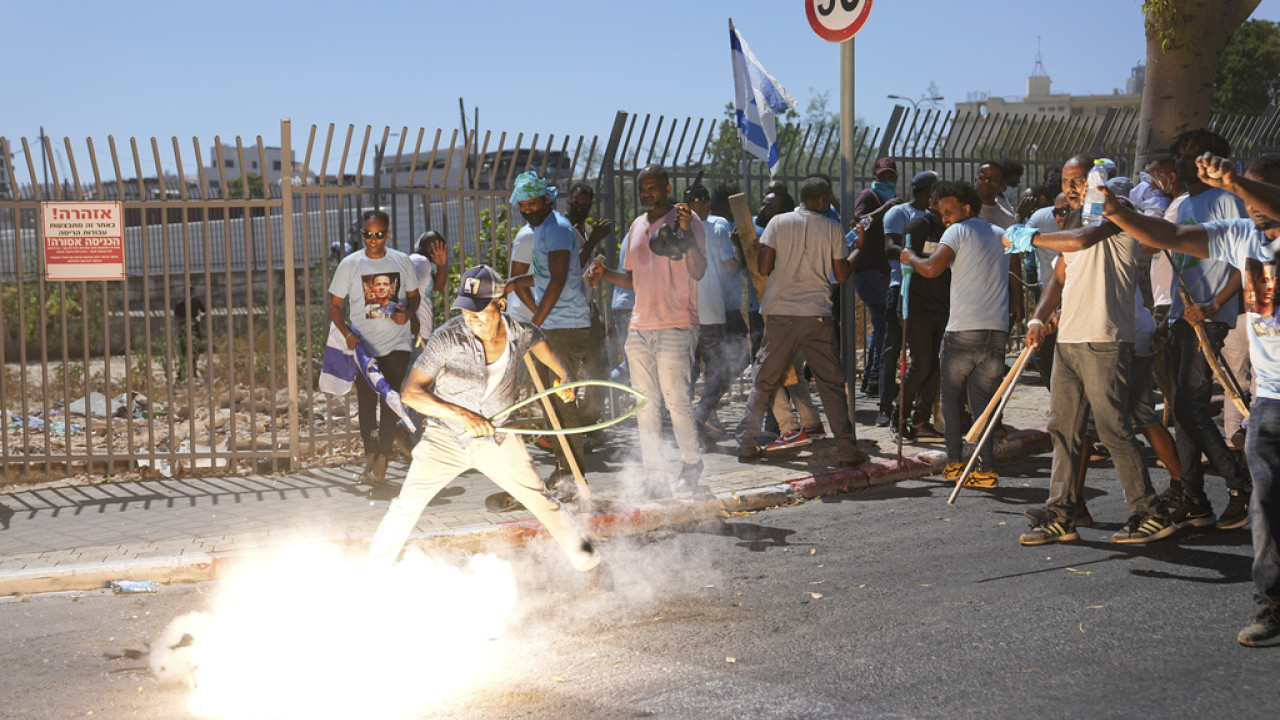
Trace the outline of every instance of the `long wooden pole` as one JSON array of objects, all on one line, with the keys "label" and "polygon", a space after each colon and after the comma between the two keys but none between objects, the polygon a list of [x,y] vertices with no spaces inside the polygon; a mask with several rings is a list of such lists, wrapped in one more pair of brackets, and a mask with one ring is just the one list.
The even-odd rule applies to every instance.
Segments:
[{"label": "long wooden pole", "polygon": [[[556,438],[568,463],[578,489],[578,494],[582,499],[587,501],[591,500],[591,491],[569,443],[568,436],[561,434],[556,434]],[[537,391],[542,393],[545,389],[532,357],[526,352],[524,359],[527,369]],[[560,430],[561,426],[550,397],[545,395],[541,401],[549,421],[554,429]]]},{"label": "long wooden pole", "polygon": [[[995,427],[995,423],[988,423],[973,453],[956,483],[948,500],[948,505],[954,505],[959,492],[975,466],[979,456],[979,450],[989,439]],[[999,396],[999,401],[993,413],[997,415],[1002,411],[1011,396],[1023,369],[1025,365],[1025,361],[1016,364],[1011,374],[1011,380],[1005,388],[1003,394]]]},{"label": "long wooden pole", "polygon": [[1024,348],[996,391],[988,405],[980,416],[974,421],[972,426],[964,438],[965,442],[976,442],[985,429],[987,424],[992,418],[1001,399],[1009,387],[1022,372],[1031,355],[1032,348],[1028,346]]}]

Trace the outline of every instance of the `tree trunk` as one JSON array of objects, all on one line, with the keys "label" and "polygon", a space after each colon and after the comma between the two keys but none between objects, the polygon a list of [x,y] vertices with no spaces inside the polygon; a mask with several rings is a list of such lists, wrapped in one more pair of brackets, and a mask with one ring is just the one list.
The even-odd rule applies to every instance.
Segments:
[{"label": "tree trunk", "polygon": [[[1138,169],[1144,167],[1149,156],[1166,149],[1177,135],[1187,130],[1206,127],[1209,121],[1217,66],[1222,52],[1235,31],[1260,4],[1260,0],[1149,0],[1144,4],[1147,51],[1145,80],[1136,153]],[[1165,50],[1165,37],[1170,39],[1170,48]]]}]

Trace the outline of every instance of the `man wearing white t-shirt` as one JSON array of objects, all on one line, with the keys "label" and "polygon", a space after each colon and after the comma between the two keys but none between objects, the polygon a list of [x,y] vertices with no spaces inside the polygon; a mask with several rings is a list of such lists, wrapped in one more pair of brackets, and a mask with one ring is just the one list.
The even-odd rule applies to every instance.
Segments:
[{"label": "man wearing white t-shirt", "polygon": [[1246,289],[1246,313],[1251,359],[1257,376],[1258,392],[1252,404],[1245,453],[1254,484],[1249,512],[1254,552],[1253,575],[1259,609],[1252,623],[1240,631],[1237,640],[1247,646],[1280,646],[1280,551],[1277,547],[1276,530],[1280,525],[1280,434],[1280,317],[1277,313],[1276,275],[1280,272],[1280,186],[1280,154],[1264,155],[1254,160],[1243,178],[1238,177],[1230,160],[1206,154],[1197,159],[1197,176],[1204,184],[1230,192],[1244,200],[1249,218],[1210,221],[1200,225],[1174,225],[1122,208],[1110,195],[1103,210],[1107,217],[1143,243],[1226,263],[1242,271]]}]

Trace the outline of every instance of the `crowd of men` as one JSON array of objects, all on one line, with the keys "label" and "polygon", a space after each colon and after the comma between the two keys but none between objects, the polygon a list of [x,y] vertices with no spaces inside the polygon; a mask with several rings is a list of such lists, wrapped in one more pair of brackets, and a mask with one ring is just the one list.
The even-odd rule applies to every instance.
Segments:
[{"label": "crowd of men", "polygon": [[[981,162],[973,181],[920,171],[900,198],[894,158],[877,159],[873,186],[856,197],[851,228],[842,228],[831,181],[819,175],[802,180],[796,201],[783,183],[771,183],[749,228],[734,225],[721,193],[693,183],[677,203],[666,169],[647,165],[635,179],[642,212],[620,238],[616,269],[591,256],[612,227],[587,223],[594,194],[586,184],[571,188],[568,217],[555,209],[557,189],[532,171],[517,177],[511,198],[528,224],[515,237],[507,279],[485,265],[467,271],[453,307],[463,311],[434,334],[410,373],[394,339],[417,331],[418,284],[410,266],[385,249],[386,217],[365,219],[366,252],[343,261],[331,287],[331,315],[345,337],[362,337],[403,384],[405,403],[428,415],[428,442],[418,442],[404,488],[375,539],[375,556],[393,559],[425,503],[463,467],[481,467],[544,520],[579,569],[596,569],[600,558],[555,501],[571,453],[581,468],[581,436],[556,451],[558,470],[539,485],[522,443],[496,433],[488,414],[513,397],[526,350],[541,360],[544,384],[605,375],[596,296],[600,281],[612,286],[611,313],[625,360],[613,371],[650,400],[638,413],[642,496],[661,497],[697,491],[703,453],[736,438],[739,462],[755,462],[832,435],[838,464],[853,467],[867,460],[857,441],[838,341],[839,291],[847,287],[862,300],[872,325],[859,388],[877,403],[877,421],[906,441],[943,437],[947,456],[943,478],[960,482],[967,425],[990,403],[1006,373],[1011,333],[1019,330],[1051,392],[1048,432],[1054,446],[1049,496],[1018,541],[1027,547],[1075,540],[1093,521],[1084,502],[1085,465],[1098,442],[1116,469],[1131,517],[1111,541],[1136,545],[1165,539],[1182,527],[1238,529],[1252,523],[1259,613],[1238,639],[1245,645],[1280,645],[1280,559],[1273,530],[1280,519],[1274,481],[1280,468],[1280,322],[1276,256],[1280,244],[1280,155],[1261,155],[1239,174],[1225,139],[1205,129],[1179,135],[1168,153],[1154,156],[1133,184],[1110,160],[1079,154],[1019,195],[1019,163]],[[579,428],[602,413],[601,398],[565,390],[553,408],[562,426]],[[750,365],[751,390],[737,427],[728,432],[717,414],[729,385]],[[1214,368],[1240,380],[1223,432],[1211,408]],[[999,488],[989,433],[964,484]],[[1161,494],[1154,485],[1137,431],[1144,435],[1171,478]],[[1216,514],[1205,491],[1205,467],[1225,479],[1229,502]],[[351,297],[351,319],[390,321],[371,336],[341,316],[342,297]],[[671,424],[680,467],[669,467],[664,455],[663,420]],[[370,425],[366,443],[384,458],[390,443]],[[1091,171],[1109,176],[1106,186],[1088,187]],[[1086,215],[1086,202],[1101,201],[1098,221]],[[821,399],[825,425],[810,396],[810,381]],[[1152,400],[1157,387],[1166,399],[1163,417]],[[498,467],[520,470],[500,481]],[[1036,301],[1024,318],[1025,292]]]}]

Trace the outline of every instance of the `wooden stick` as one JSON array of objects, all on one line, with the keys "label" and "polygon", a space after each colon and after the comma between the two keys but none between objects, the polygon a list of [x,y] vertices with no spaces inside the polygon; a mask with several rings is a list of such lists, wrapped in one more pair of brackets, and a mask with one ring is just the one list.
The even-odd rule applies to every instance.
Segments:
[{"label": "wooden stick", "polygon": [[[556,437],[572,473],[578,489],[579,496],[586,501],[591,501],[591,492],[571,447],[567,435],[557,434]],[[545,388],[538,373],[532,357],[526,352],[524,359],[527,369],[537,391],[542,392]],[[546,396],[540,400],[553,428],[559,430],[561,426],[550,397]]]},{"label": "wooden stick", "polygon": [[1033,348],[1026,346],[1019,355],[1014,365],[1007,374],[981,415],[975,419],[971,428],[964,438],[965,442],[976,442],[978,438],[983,432],[987,424],[996,413],[995,409],[1008,388],[1022,372],[1031,355]]},{"label": "wooden stick", "polygon": [[[745,193],[736,193],[728,198],[743,251],[746,268],[756,293],[758,301],[763,301],[767,284],[767,277],[759,272],[758,261],[759,242],[755,232],[754,220]],[[793,364],[789,364],[782,383],[785,387],[798,384],[799,380]]]},{"label": "wooden stick", "polygon": [[[979,456],[979,450],[987,442],[995,427],[995,423],[988,423],[969,460],[959,478],[948,500],[948,505],[954,505],[959,492],[975,466]],[[1021,374],[1022,370],[1025,366],[1024,354],[1018,359],[1023,362],[1016,363],[1011,375],[1011,380],[1003,392],[993,413],[998,415],[1004,408],[1016,387],[1017,381]]]},{"label": "wooden stick", "polygon": [[[1250,417],[1249,407],[1241,397],[1240,386],[1231,371],[1220,362],[1217,354],[1208,338],[1202,323],[1197,323],[1192,326],[1207,364],[1227,396],[1240,412],[1245,421]],[[1165,257],[1177,276],[1179,293],[1185,310],[1196,304],[1187,287],[1180,270],[1174,262],[1171,252],[1164,249]]]}]

